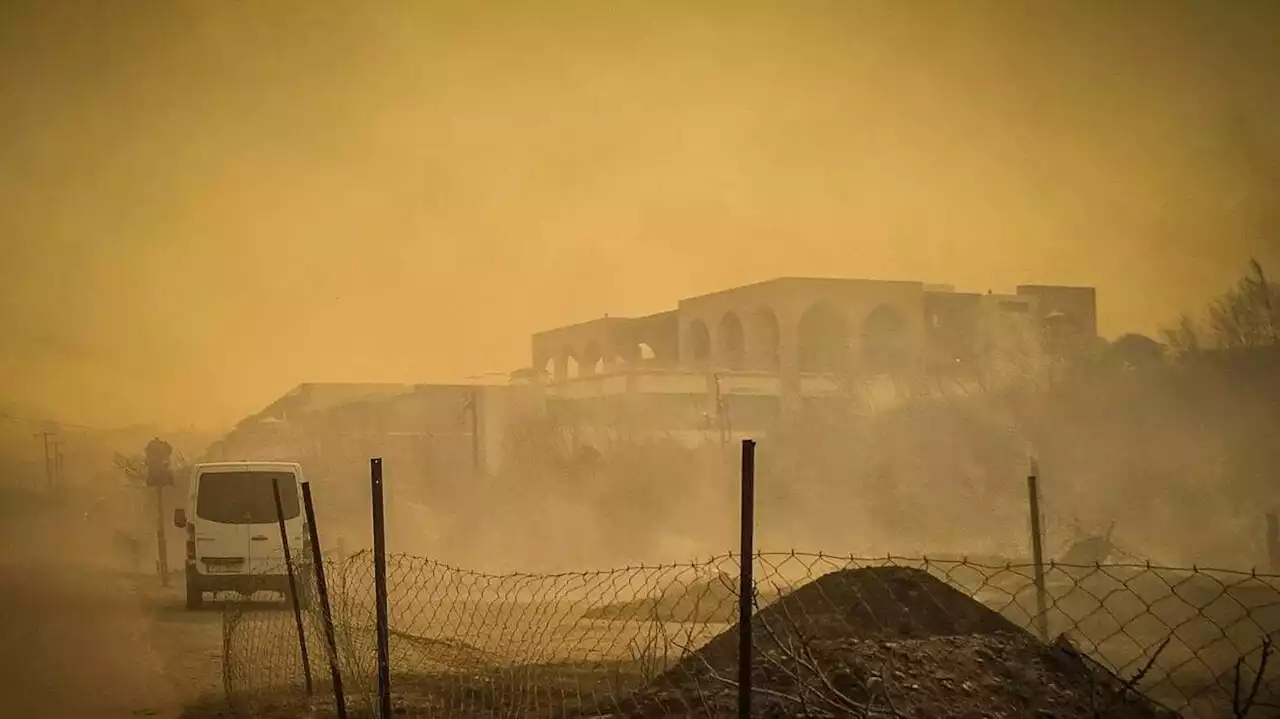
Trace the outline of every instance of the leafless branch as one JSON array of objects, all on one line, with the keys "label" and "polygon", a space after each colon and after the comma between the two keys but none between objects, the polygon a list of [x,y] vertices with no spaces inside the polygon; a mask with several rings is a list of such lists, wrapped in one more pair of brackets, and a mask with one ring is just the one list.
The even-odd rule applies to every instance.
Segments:
[{"label": "leafless branch", "polygon": [[1269,659],[1274,649],[1274,640],[1269,636],[1264,636],[1261,644],[1259,666],[1253,677],[1247,697],[1243,701],[1240,695],[1241,681],[1245,657],[1241,656],[1237,661],[1235,667],[1232,705],[1234,718],[1241,719],[1247,716],[1257,705],[1257,698]]},{"label": "leafless branch", "polygon": [[1156,662],[1171,641],[1172,637],[1168,637],[1163,641],[1141,669],[1122,685],[1119,692],[1120,697],[1126,697],[1130,691],[1134,691],[1136,686],[1145,678],[1154,666]]},{"label": "leafless branch", "polygon": [[[736,689],[740,686],[738,682],[732,679],[722,676],[703,655],[694,651],[687,651],[690,655],[698,659],[713,680],[725,685]],[[753,691],[794,703],[800,703],[800,699],[789,694],[765,688],[753,686]],[[683,652],[688,648],[677,645]]]},{"label": "leafless branch", "polygon": [[145,459],[140,455],[125,455],[117,453],[113,457],[113,465],[124,474],[127,479],[140,481],[145,480],[146,474],[146,466]]},{"label": "leafless branch", "polygon": [[[782,643],[763,615],[759,615],[761,619],[761,624],[780,651],[797,666],[797,683],[803,690],[804,682],[798,675],[801,668],[818,680],[824,690],[813,692],[816,697],[836,711],[842,714],[854,713],[863,716],[871,716],[878,713],[873,703],[865,703],[854,700],[836,687],[829,675],[822,667],[810,643],[803,633],[784,601],[774,605],[779,607],[790,631],[787,643]],[[885,698],[888,705],[889,716],[895,717],[900,716],[885,693]],[[782,594],[781,588],[775,585],[775,592]]]}]

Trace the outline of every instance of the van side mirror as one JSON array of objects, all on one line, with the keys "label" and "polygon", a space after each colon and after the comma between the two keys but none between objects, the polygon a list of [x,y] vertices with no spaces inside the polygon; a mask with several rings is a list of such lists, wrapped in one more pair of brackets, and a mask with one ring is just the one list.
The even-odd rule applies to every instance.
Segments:
[{"label": "van side mirror", "polygon": [[174,525],[178,528],[185,528],[187,524],[187,518],[184,509],[180,508],[174,509]]}]

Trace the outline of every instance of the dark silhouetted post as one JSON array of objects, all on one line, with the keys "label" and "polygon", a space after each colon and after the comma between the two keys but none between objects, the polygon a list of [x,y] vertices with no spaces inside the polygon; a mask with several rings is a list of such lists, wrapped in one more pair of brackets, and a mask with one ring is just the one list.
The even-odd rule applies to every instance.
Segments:
[{"label": "dark silhouetted post", "polygon": [[754,541],[754,503],[755,441],[747,439],[742,441],[740,550],[739,623],[738,716],[742,719],[748,719],[751,715],[751,701],[752,683],[751,678],[753,645],[751,623],[754,593],[753,565]]},{"label": "dark silhouetted post", "polygon": [[64,456],[62,450],[65,443],[62,439],[55,437],[53,444],[54,474],[55,480],[54,488],[57,493],[65,490]]},{"label": "dark silhouetted post", "polygon": [[56,438],[56,432],[49,428],[47,428],[33,436],[42,440],[44,453],[44,461],[46,485],[46,490],[52,492],[55,483],[54,476],[54,469],[52,455],[51,439]]},{"label": "dark silhouetted post", "polygon": [[168,566],[164,503],[163,496],[163,486],[155,486],[156,519],[157,527],[157,570],[160,576],[161,586],[169,587],[169,570]]},{"label": "dark silhouetted post", "polygon": [[282,547],[288,582],[290,597],[297,630],[307,694],[312,694],[313,686],[306,641],[304,624],[302,619],[299,594],[297,590],[297,584],[293,567],[281,497],[278,477],[272,477],[273,492]]},{"label": "dark silhouetted post", "polygon": [[483,452],[480,427],[480,393],[475,387],[469,391],[467,402],[470,418],[471,449],[472,455],[472,468],[477,477],[483,474],[484,470],[483,461]]},{"label": "dark silhouetted post", "polygon": [[381,458],[372,458],[371,462],[371,476],[375,585],[377,647],[379,718],[388,719],[392,714],[390,687],[389,638],[388,595],[387,588],[382,462]]},{"label": "dark silhouetted post", "polygon": [[1280,519],[1278,519],[1277,512],[1273,511],[1266,514],[1267,532],[1267,546],[1270,569],[1272,573],[1280,574]]},{"label": "dark silhouetted post", "polygon": [[309,540],[314,566],[317,598],[320,603],[331,675],[337,719],[346,719],[346,706],[332,614],[329,599],[322,551],[319,540],[311,492],[309,482],[303,482],[301,486]]},{"label": "dark silhouetted post", "polygon": [[1032,557],[1037,610],[1035,621],[1037,632],[1041,639],[1047,642],[1049,638],[1046,594],[1038,486],[1038,461],[1032,457],[1030,470],[1027,480],[1029,503]]},{"label": "dark silhouetted post", "polygon": [[147,485],[156,488],[157,566],[162,586],[169,586],[169,573],[166,536],[166,527],[164,505],[164,487],[173,484],[173,477],[170,462],[172,447],[166,442],[157,437],[148,443],[144,450]]}]

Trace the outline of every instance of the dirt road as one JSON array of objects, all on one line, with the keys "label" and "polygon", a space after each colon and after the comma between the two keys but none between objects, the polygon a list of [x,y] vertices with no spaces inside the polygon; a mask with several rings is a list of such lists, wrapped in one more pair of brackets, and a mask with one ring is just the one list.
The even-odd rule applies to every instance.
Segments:
[{"label": "dirt road", "polygon": [[[177,589],[161,589],[157,576],[134,570],[127,545],[109,528],[69,506],[51,506],[26,497],[4,496],[0,508],[0,715],[57,718],[180,717],[183,706],[202,696],[220,693],[220,618],[217,611],[186,613]],[[143,564],[148,566],[155,551],[142,545]]]}]

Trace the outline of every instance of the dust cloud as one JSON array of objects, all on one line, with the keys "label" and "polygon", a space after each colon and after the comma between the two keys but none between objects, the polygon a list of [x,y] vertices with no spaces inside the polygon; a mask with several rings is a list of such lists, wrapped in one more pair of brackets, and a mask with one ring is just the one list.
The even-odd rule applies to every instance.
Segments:
[{"label": "dust cloud", "polygon": [[[1280,539],[1264,539],[1264,512],[1273,511],[1280,423],[1280,2],[1165,0],[690,2],[670,0],[489,3],[371,0],[354,3],[4,0],[0,7],[0,609],[9,654],[0,657],[21,714],[51,716],[50,698],[89,703],[72,717],[179,704],[197,692],[218,693],[219,616],[182,610],[184,536],[168,519],[186,500],[186,476],[164,498],[120,470],[160,435],[188,462],[223,459],[300,461],[311,478],[325,549],[346,552],[369,545],[368,457],[387,458],[390,549],[484,572],[553,572],[701,559],[736,546],[739,439],[756,430],[752,407],[709,406],[711,361],[692,370],[682,350],[654,359],[616,374],[685,375],[684,399],[612,421],[581,383],[546,376],[530,335],[595,319],[649,316],[701,295],[786,276],[942,282],[978,297],[1030,284],[1097,288],[1086,345],[1068,357],[1018,349],[1011,378],[996,385],[897,368],[887,373],[896,404],[878,405],[868,379],[828,372],[838,391],[809,404],[778,360],[771,379],[802,409],[760,433],[756,546],[863,555],[965,555],[998,563],[1026,561],[1028,460],[1039,459],[1047,551],[1055,558],[1081,536],[1108,536],[1111,560],[1279,570]],[[292,388],[408,382],[403,393],[291,406]],[[496,421],[457,400],[496,372],[513,408]],[[172,587],[154,588],[157,520],[168,547]],[[670,345],[681,345],[686,328],[673,318]]]},{"label": "dust cloud", "polygon": [[0,192],[2,392],[7,402],[71,422],[112,426],[141,421],[223,428],[300,381],[441,381],[522,364],[529,332],[601,315],[650,312],[680,297],[783,274],[939,280],[980,291],[1035,280],[1100,287],[1104,334],[1146,331],[1228,285],[1248,256],[1276,266],[1274,170],[1259,170],[1258,158],[1277,156],[1280,22],[1274,3],[878,3],[734,4],[538,2],[497,9],[466,4],[375,2],[339,7],[311,3],[91,2],[60,4],[14,0],[0,8]]},{"label": "dust cloud", "polygon": [[[1033,454],[1038,460],[1047,555],[1060,560],[1074,542],[1093,536],[1109,539],[1108,561],[1245,569],[1268,567],[1264,511],[1273,510],[1277,382],[1274,346],[1254,355],[1168,360],[1116,372],[1107,366],[1115,356],[1105,350],[1046,391],[1017,388],[917,400],[870,416],[843,408],[817,412],[770,432],[758,449],[756,543],[764,551],[821,550],[862,557],[904,556],[961,557],[994,564],[1030,562],[1026,478]],[[402,461],[388,469],[388,529],[392,550],[487,572],[552,572],[658,563],[682,563],[731,551],[738,540],[738,446],[709,441],[692,448],[674,436],[630,437],[614,433],[585,440],[545,417],[521,420],[544,428],[514,438],[500,471],[478,480],[464,466],[422,474]],[[367,470],[354,462],[341,471],[325,472],[318,512],[331,543],[349,551],[370,547]],[[389,442],[370,452],[383,455],[395,450]]]},{"label": "dust cloud", "polygon": [[[11,476],[41,476],[27,421],[52,416],[72,427],[157,425],[201,434],[188,456],[298,382],[443,382],[526,365],[530,333],[597,317],[652,313],[682,298],[781,275],[943,281],[977,292],[1035,282],[1098,287],[1101,335],[1153,334],[1232,285],[1250,257],[1279,268],[1280,6],[1265,2],[1000,3],[526,3],[500,9],[464,3],[51,3],[12,1],[0,6],[0,282],[0,379]],[[1056,391],[963,398],[865,420],[841,415],[778,436],[761,461],[765,541],[874,550],[1019,553],[1024,540],[1021,477],[1032,444],[1063,479],[1052,523],[1063,537],[1082,520],[1092,530],[1144,506],[1126,530],[1143,538],[1135,550],[1183,561],[1196,551],[1174,531],[1207,502],[1232,518],[1259,498],[1263,439],[1221,450],[1221,438],[1263,437],[1276,421],[1261,408],[1204,429],[1205,409],[1257,397],[1250,383],[1205,399],[1179,399],[1196,371],[1165,368],[1122,390],[1107,376],[1074,377]],[[455,478],[397,497],[393,526],[405,551],[439,551],[456,561],[530,570],[704,555],[733,543],[734,459],[724,446],[621,442],[591,458],[527,437],[506,450],[516,460],[482,486]],[[113,483],[110,453],[136,451],[151,430],[109,439],[78,478]],[[350,535],[361,534],[368,501],[357,491],[324,509]],[[1220,522],[1212,555],[1230,562],[1243,527]],[[1234,451],[1248,467],[1228,490],[1221,457]],[[333,473],[359,488],[360,467]]]}]

